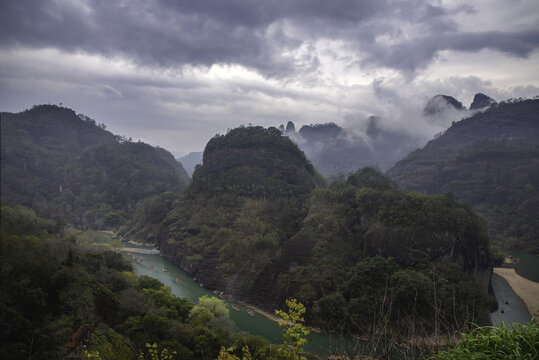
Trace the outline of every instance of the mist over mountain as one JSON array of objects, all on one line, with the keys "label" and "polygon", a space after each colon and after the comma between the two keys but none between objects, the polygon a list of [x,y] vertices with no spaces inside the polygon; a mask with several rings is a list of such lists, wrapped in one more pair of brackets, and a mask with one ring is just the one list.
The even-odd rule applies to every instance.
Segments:
[{"label": "mist over mountain", "polygon": [[1,135],[1,199],[4,204],[18,204],[30,207],[39,215],[67,221],[80,228],[98,228],[119,226],[128,216],[128,211],[138,200],[167,191],[181,191],[188,185],[189,178],[186,172],[168,151],[139,142],[134,142],[105,130],[105,124],[97,125],[95,121],[70,109],[52,105],[41,105],[19,113],[0,113]]},{"label": "mist over mountain", "polygon": [[[300,127],[297,132],[294,122],[290,121],[285,124],[281,124],[277,127],[282,133],[292,139],[300,148],[318,171],[327,178],[333,178],[339,176],[345,176],[365,166],[374,166],[384,171],[389,169],[410,152],[425,145],[430,138],[439,135],[453,123],[471,115],[475,112],[487,109],[491,105],[496,104],[495,100],[479,92],[474,98],[469,110],[459,101],[452,96],[444,95],[436,95],[428,101],[422,111],[413,111],[407,110],[401,114],[398,107],[392,110],[396,113],[383,116],[373,116],[363,119],[357,119],[348,121],[342,126],[333,122],[305,125]],[[202,152],[193,152],[178,159],[191,176],[194,171],[194,165],[202,163]],[[399,127],[391,126],[395,118],[397,123],[404,124]],[[410,126],[406,126],[406,122],[410,122]]]},{"label": "mist over mountain", "polygon": [[[293,122],[288,122],[286,129],[283,124],[279,128],[284,129],[284,134],[297,143],[320,173],[327,177],[332,177],[352,173],[365,166],[375,166],[385,171],[405,156],[411,151],[424,146],[428,139],[425,134],[432,136],[443,131],[454,122],[462,119],[470,114],[460,101],[448,95],[437,95],[429,100],[421,112],[409,112],[404,115],[400,114],[389,114],[390,118],[408,116],[398,122],[405,124],[413,120],[414,126],[421,126],[425,129],[420,132],[414,132],[412,125],[409,129],[392,127],[390,119],[380,116],[371,116],[366,119],[348,122],[346,127],[331,123],[308,125],[303,126],[296,132]],[[482,94],[477,94],[474,100],[474,110],[483,109],[493,104],[494,100]]]},{"label": "mist over mountain", "polygon": [[188,154],[178,158],[177,159],[182,165],[186,172],[190,175],[191,177],[195,169],[195,165],[202,164],[203,152],[190,152]]},{"label": "mist over mountain", "polygon": [[489,106],[485,111],[479,112],[471,117],[455,123],[439,137],[429,142],[423,149],[412,152],[386,173],[403,189],[418,191],[429,194],[453,193],[456,198],[469,203],[486,218],[490,235],[495,243],[504,247],[515,247],[535,252],[539,252],[539,221],[536,216],[539,203],[539,100],[519,100],[503,102],[496,104],[490,99],[480,95],[474,99],[474,108]]},{"label": "mist over mountain", "polygon": [[1,0],[0,9],[0,360],[76,359],[123,360],[310,360],[539,358],[539,284],[534,263],[539,256],[539,200],[539,0],[315,0],[123,0]]},{"label": "mist over mountain", "polygon": [[473,101],[470,106],[470,110],[475,111],[485,109],[498,103],[495,100],[490,97],[486,95],[481,93],[477,93],[474,97]]},{"label": "mist over mountain", "polygon": [[431,116],[450,110],[456,110],[461,111],[466,109],[462,104],[462,103],[451,96],[439,94],[430,99],[423,111],[424,115]]}]

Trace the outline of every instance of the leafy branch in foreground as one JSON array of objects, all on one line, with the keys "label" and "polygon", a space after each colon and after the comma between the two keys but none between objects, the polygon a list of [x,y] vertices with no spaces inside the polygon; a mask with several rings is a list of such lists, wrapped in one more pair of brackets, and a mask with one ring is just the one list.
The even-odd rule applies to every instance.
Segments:
[{"label": "leafy branch in foreground", "polygon": [[307,358],[298,355],[302,352],[303,345],[307,343],[305,336],[309,334],[309,330],[307,330],[303,324],[304,322],[304,315],[306,310],[303,304],[295,299],[285,300],[288,307],[288,312],[280,310],[275,310],[275,314],[285,321],[279,322],[279,326],[283,327],[287,327],[283,335],[285,339],[285,348],[288,353],[287,359],[302,360]]}]

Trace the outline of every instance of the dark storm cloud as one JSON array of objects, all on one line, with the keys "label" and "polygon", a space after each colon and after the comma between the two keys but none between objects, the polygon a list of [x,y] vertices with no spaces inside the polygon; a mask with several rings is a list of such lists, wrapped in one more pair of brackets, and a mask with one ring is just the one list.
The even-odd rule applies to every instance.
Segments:
[{"label": "dark storm cloud", "polygon": [[524,58],[529,56],[539,45],[539,31],[524,31],[516,33],[505,33],[493,31],[489,32],[467,33],[448,33],[436,34],[403,42],[393,46],[383,46],[379,44],[373,44],[369,51],[369,56],[362,61],[367,64],[379,65],[411,72],[425,66],[442,50],[454,50],[466,52],[474,52],[485,49],[491,49]]},{"label": "dark storm cloud", "polygon": [[[259,1],[241,0],[220,1],[208,0],[113,1],[107,0],[82,1],[50,0],[7,0],[0,5],[0,47],[58,48],[67,52],[79,51],[107,56],[122,56],[144,65],[166,67],[179,67],[183,65],[208,66],[215,64],[238,64],[254,69],[268,77],[282,77],[315,71],[320,63],[315,53],[309,51],[310,42],[322,39],[343,41],[358,58],[360,63],[392,68],[410,73],[429,64],[441,50],[475,51],[490,48],[524,58],[539,46],[538,31],[506,33],[498,32],[460,33],[452,17],[460,12],[472,13],[474,9],[468,5],[450,9],[430,4],[422,0],[399,1],[381,0],[342,0],[338,1],[276,0]],[[413,26],[417,33],[429,35],[406,35],[400,28],[404,25]],[[290,52],[305,48],[302,57],[291,56]],[[295,29],[291,33],[282,30],[288,23]],[[376,39],[384,35],[390,43],[383,43]]]}]

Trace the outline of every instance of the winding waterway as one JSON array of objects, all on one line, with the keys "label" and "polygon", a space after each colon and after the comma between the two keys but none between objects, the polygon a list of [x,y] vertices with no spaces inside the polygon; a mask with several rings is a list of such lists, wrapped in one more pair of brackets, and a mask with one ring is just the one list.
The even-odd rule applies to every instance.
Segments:
[{"label": "winding waterway", "polygon": [[[178,296],[185,296],[196,303],[202,295],[215,296],[211,291],[202,287],[196,282],[186,273],[178,267],[164,258],[158,255],[140,254],[135,254],[137,259],[142,259],[133,262],[135,273],[139,276],[146,275],[159,280],[164,284],[171,287],[172,292]],[[279,344],[283,342],[282,330],[275,321],[271,320],[259,313],[255,312],[255,316],[250,316],[245,307],[222,299],[230,311],[230,317],[239,329],[248,333],[265,337],[270,343]],[[337,349],[342,349],[343,343],[341,338],[328,335],[315,334],[311,334],[307,336],[308,342],[304,350],[327,356]],[[239,311],[233,310],[232,305],[239,307]],[[162,271],[163,267],[167,268],[167,272]]]},{"label": "winding waterway", "polygon": [[508,323],[515,323],[528,324],[531,318],[531,317],[525,304],[512,289],[505,279],[493,273],[492,278],[492,286],[498,302],[498,310],[490,314],[493,325],[498,326],[501,322]]},{"label": "winding waterway", "polygon": [[[178,296],[186,296],[195,303],[202,295],[215,296],[212,292],[204,288],[180,268],[159,255],[151,254],[136,254],[137,261],[134,261],[134,271],[139,276],[146,275],[157,279],[169,286],[174,294]],[[492,280],[493,289],[499,303],[499,309],[490,315],[494,325],[498,325],[501,321],[508,323],[514,322],[526,324],[530,321],[530,316],[525,305],[504,279],[494,274]],[[230,316],[237,328],[250,334],[262,336],[275,345],[282,343],[282,331],[276,322],[269,319],[263,315],[255,312],[255,316],[250,316],[245,307],[222,299],[230,311]],[[323,356],[329,355],[337,349],[350,348],[350,341],[343,341],[341,337],[317,334],[310,334],[305,349]],[[528,259],[520,263],[525,264],[525,268],[533,268],[537,271],[536,263],[532,260],[537,261],[537,257],[529,259],[520,253],[520,259]],[[239,307],[239,311],[235,310],[232,305]],[[167,268],[167,273],[161,270]]]}]

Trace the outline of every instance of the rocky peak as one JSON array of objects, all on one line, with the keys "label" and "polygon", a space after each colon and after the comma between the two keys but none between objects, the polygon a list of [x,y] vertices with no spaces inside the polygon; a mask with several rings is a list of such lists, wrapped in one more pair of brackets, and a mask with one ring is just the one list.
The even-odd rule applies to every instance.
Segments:
[{"label": "rocky peak", "polygon": [[461,102],[450,96],[438,94],[429,100],[422,113],[427,116],[431,116],[439,114],[444,112],[450,109],[455,110],[465,110],[465,108]]},{"label": "rocky peak", "polygon": [[285,132],[288,133],[295,133],[295,127],[293,122],[289,121],[287,124]]},{"label": "rocky peak", "polygon": [[472,104],[470,106],[470,110],[477,110],[489,107],[497,103],[494,99],[482,93],[476,93],[474,97]]}]

